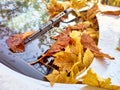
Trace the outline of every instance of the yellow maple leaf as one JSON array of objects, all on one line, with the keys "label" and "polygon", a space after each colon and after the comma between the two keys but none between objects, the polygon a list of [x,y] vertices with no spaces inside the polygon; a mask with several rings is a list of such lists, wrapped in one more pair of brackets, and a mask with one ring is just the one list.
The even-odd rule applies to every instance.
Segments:
[{"label": "yellow maple leaf", "polygon": [[71,4],[71,7],[77,10],[81,8],[86,6],[86,1],[88,0],[70,0]]},{"label": "yellow maple leaf", "polygon": [[71,52],[77,55],[77,57],[80,52],[81,54],[81,58],[82,58],[84,51],[83,50],[83,46],[80,41],[81,39],[81,32],[79,31],[73,31],[70,33],[70,37],[74,40],[74,44],[73,42],[70,46],[69,44],[70,52]]},{"label": "yellow maple leaf", "polygon": [[76,31],[74,30],[70,33],[70,37],[75,40],[78,41],[80,41],[81,32],[80,31]]},{"label": "yellow maple leaf", "polygon": [[72,67],[70,71],[70,76],[73,78],[75,78],[80,75],[80,74],[86,70],[86,66],[85,68],[84,65],[80,62],[76,62]]},{"label": "yellow maple leaf", "polygon": [[77,60],[77,56],[74,54],[70,52],[66,52],[62,51],[60,52],[59,52],[55,54],[54,55],[55,59],[54,60],[54,64],[58,66],[60,69],[60,70],[64,70],[65,72],[65,70],[70,71],[70,70],[73,65]]},{"label": "yellow maple leaf", "polygon": [[83,79],[82,83],[85,84],[92,86],[99,87],[99,88],[103,88],[113,90],[120,90],[120,86],[114,85],[112,85],[111,80],[111,78],[106,78],[106,79],[99,76],[90,68],[87,73],[83,78]]},{"label": "yellow maple leaf", "polygon": [[88,68],[88,66],[92,63],[94,56],[94,54],[88,49],[87,49],[84,54],[83,61],[84,66],[87,68]]},{"label": "yellow maple leaf", "polygon": [[72,83],[70,84],[75,83],[77,82],[75,78],[73,78],[69,77],[67,72],[65,71],[60,71],[60,72],[56,70],[55,69],[52,73],[46,76],[45,76],[48,80],[48,82],[49,80],[52,87],[54,84],[55,83]]}]

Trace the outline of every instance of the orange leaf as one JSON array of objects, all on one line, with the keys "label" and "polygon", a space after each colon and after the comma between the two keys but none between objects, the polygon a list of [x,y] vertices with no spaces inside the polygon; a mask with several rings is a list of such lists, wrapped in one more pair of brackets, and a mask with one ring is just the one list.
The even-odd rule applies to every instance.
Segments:
[{"label": "orange leaf", "polygon": [[50,17],[51,18],[52,18],[64,10],[64,9],[63,5],[56,0],[50,0],[50,3],[45,4],[47,5],[48,13]]},{"label": "orange leaf", "polygon": [[120,10],[116,10],[118,11],[105,11],[101,12],[102,14],[115,15],[120,15]]},{"label": "orange leaf", "polygon": [[23,52],[25,49],[24,40],[28,37],[34,33],[34,31],[29,31],[31,32],[27,32],[18,34],[14,34],[9,37],[6,42],[7,42],[7,44],[12,51],[15,52]]}]

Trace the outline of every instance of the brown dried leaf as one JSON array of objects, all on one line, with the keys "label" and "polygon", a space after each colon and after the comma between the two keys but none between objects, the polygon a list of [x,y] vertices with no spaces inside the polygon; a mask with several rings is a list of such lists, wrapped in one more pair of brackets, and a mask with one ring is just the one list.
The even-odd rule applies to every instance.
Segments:
[{"label": "brown dried leaf", "polygon": [[83,23],[78,23],[72,26],[67,27],[66,29],[69,29],[71,31],[75,30],[79,31],[83,31],[85,27]]},{"label": "brown dried leaf", "polygon": [[111,60],[115,59],[107,54],[103,54],[105,53],[100,52],[100,50],[97,46],[94,40],[88,35],[84,33],[83,33],[81,37],[81,43],[82,43],[84,48],[87,49],[88,48],[93,52],[96,57],[103,57],[101,58],[105,57],[111,59]]},{"label": "brown dried leaf", "polygon": [[34,33],[34,31],[29,31],[31,32],[27,32],[18,34],[14,34],[9,37],[6,42],[9,48],[14,52],[23,52],[25,49],[24,40],[28,37]]},{"label": "brown dried leaf", "polygon": [[92,8],[90,8],[87,12],[87,20],[91,20],[95,18],[97,13],[98,13],[99,9],[97,4],[94,4]]},{"label": "brown dried leaf", "polygon": [[50,17],[51,18],[52,18],[64,10],[64,9],[63,5],[56,0],[50,0],[50,2],[48,3],[46,3],[48,11],[48,13]]},{"label": "brown dried leaf", "polygon": [[56,38],[57,40],[56,41],[50,48],[46,54],[48,56],[50,56],[57,52],[61,51],[63,49],[69,44],[70,40],[70,38],[67,34],[63,33],[61,36]]}]

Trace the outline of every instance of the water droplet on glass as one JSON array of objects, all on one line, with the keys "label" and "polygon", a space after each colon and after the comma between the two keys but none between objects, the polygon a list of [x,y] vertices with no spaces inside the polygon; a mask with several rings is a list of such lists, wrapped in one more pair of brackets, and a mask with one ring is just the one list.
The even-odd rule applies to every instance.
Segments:
[{"label": "water droplet on glass", "polygon": [[115,76],[115,72],[114,74],[113,72],[109,74],[111,76],[109,77],[114,77]]},{"label": "water droplet on glass", "polygon": [[111,63],[108,61],[106,61],[105,64],[108,65]]},{"label": "water droplet on glass", "polygon": [[117,74],[120,74],[120,71],[117,71]]},{"label": "water droplet on glass", "polygon": [[36,58],[36,56],[34,54],[32,58]]},{"label": "water droplet on glass", "polygon": [[13,55],[10,53],[8,53],[8,55]]},{"label": "water droplet on glass", "polygon": [[44,52],[45,51],[44,48],[41,48],[41,52]]},{"label": "water droplet on glass", "polygon": [[0,53],[3,53],[3,51],[0,51]]},{"label": "water droplet on glass", "polygon": [[118,62],[114,61],[111,63],[118,64],[116,63]]}]

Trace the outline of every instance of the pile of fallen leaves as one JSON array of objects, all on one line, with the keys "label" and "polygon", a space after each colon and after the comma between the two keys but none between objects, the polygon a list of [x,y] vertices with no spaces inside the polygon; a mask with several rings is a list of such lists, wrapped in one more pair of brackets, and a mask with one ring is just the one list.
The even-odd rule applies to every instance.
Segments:
[{"label": "pile of fallen leaves", "polygon": [[[46,53],[41,56],[38,61],[43,64],[46,63],[43,61],[50,57],[53,57],[54,59],[52,67],[53,71],[49,74],[45,76],[48,81],[50,81],[50,85],[54,85],[54,83],[74,83],[72,84],[80,83],[80,79],[82,79],[81,83],[86,84],[93,86],[96,86],[102,88],[112,89],[116,89],[120,88],[120,86],[116,86],[111,84],[111,79],[109,78],[106,79],[102,78],[95,73],[92,69],[89,69],[87,73],[84,77],[77,79],[76,80],[77,76],[78,76],[87,69],[92,62],[94,57],[99,58],[108,58],[111,60],[115,59],[114,58],[100,51],[100,50],[97,46],[98,39],[99,35],[98,30],[99,29],[96,17],[96,13],[100,10],[99,9],[96,3],[93,7],[86,11],[85,12],[77,13],[78,16],[80,16],[80,22],[75,25],[66,27],[64,31],[62,32],[57,36],[56,36],[52,38],[56,40],[55,42]],[[49,15],[50,13],[50,17],[52,17],[57,13],[61,12],[64,8],[63,4],[60,3],[55,0],[49,0],[52,1],[48,4],[47,4]],[[70,0],[71,3],[73,1],[77,3],[77,1],[78,0]],[[68,3],[69,7],[73,6],[72,4]],[[81,3],[79,4],[84,3],[85,6],[85,4],[86,3],[81,1]],[[76,5],[75,10],[77,6],[77,4],[76,3]],[[60,6],[60,11],[59,9]]]}]

